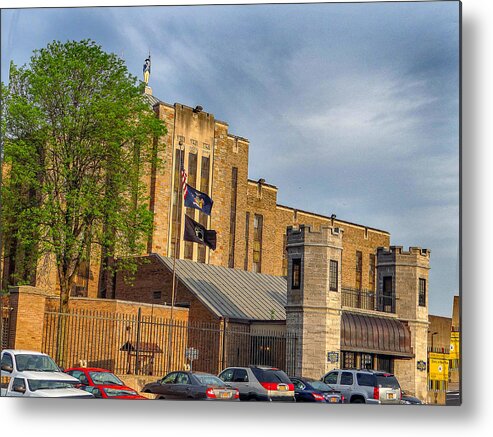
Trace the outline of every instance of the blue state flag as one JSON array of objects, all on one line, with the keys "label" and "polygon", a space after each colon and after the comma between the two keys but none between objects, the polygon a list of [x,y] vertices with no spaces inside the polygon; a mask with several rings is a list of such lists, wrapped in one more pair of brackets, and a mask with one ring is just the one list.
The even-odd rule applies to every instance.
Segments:
[{"label": "blue state flag", "polygon": [[210,216],[213,203],[212,199],[207,195],[199,191],[187,184],[186,187],[184,199],[184,206],[197,209]]}]

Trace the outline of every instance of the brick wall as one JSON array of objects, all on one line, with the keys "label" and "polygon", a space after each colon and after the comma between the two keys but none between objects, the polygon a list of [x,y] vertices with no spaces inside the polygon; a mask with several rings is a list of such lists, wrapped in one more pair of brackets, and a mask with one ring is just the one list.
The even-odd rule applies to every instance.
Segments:
[{"label": "brick wall", "polygon": [[158,118],[165,122],[167,131],[166,135],[158,140],[165,146],[159,157],[161,161],[160,165],[153,169],[148,180],[149,186],[150,206],[150,210],[154,212],[153,233],[148,245],[148,251],[158,253],[167,256],[169,239],[171,210],[171,206],[173,175],[173,140],[176,136],[175,129],[175,108],[169,105],[163,104],[158,104],[155,108]]},{"label": "brick wall", "polygon": [[[188,346],[199,348],[199,360],[193,364],[196,370],[210,371],[219,369],[222,357],[222,320],[184,287],[177,279],[176,285],[175,304],[188,307],[188,317],[192,327],[188,333]],[[118,273],[116,280],[116,298],[131,301],[151,303],[158,303],[170,305],[172,297],[172,273],[155,257],[151,256],[146,263],[142,264],[135,276],[133,283],[126,283],[124,273]],[[154,292],[160,293],[160,298],[154,299]]]},{"label": "brick wall", "polygon": [[[269,185],[257,182],[249,181],[247,195],[247,209],[250,213],[249,238],[249,270],[253,270],[254,229],[254,214],[262,215],[262,235],[261,258],[261,273],[276,275],[282,275],[282,255],[283,241],[279,236],[279,230],[282,229],[282,224],[278,223],[276,211],[277,192],[277,188]],[[243,238],[246,233],[243,231]]]},{"label": "brick wall", "polygon": [[[196,112],[190,107],[178,103],[171,105],[161,102],[153,107],[157,116],[166,123],[167,134],[156,140],[161,146],[160,151],[161,165],[154,168],[146,168],[141,178],[146,183],[150,209],[154,214],[154,229],[147,246],[147,253],[156,253],[166,256],[173,256],[169,251],[171,247],[172,193],[176,191],[173,178],[175,154],[179,141],[183,140],[185,169],[188,169],[188,157],[190,152],[198,154],[197,183],[200,178],[201,156],[209,156],[211,168],[209,180],[210,192],[215,204],[207,227],[217,230],[217,247],[215,251],[207,250],[206,262],[216,265],[228,266],[232,260],[233,267],[243,269],[247,257],[247,269],[252,271],[253,245],[253,214],[263,215],[263,240],[261,271],[268,274],[285,275],[286,263],[283,250],[285,243],[286,227],[294,225],[303,224],[315,227],[331,225],[345,230],[344,249],[342,256],[342,287],[356,287],[356,251],[362,252],[361,288],[370,288],[369,273],[370,255],[375,253],[377,247],[390,245],[390,235],[386,232],[304,211],[289,207],[277,205],[277,188],[269,184],[248,180],[248,165],[249,143],[247,139],[231,134],[227,123],[215,119],[214,115],[204,111]],[[95,298],[98,294],[101,255],[96,246],[92,248],[89,278],[78,278],[79,285],[87,284],[86,296]],[[231,246],[231,192],[233,167],[238,168],[234,244],[233,257],[230,257]],[[56,271],[45,263],[39,269],[37,286],[48,289],[56,289]],[[246,212],[250,215],[248,242],[248,254],[246,250]],[[184,245],[183,240],[180,244],[179,258],[184,258]],[[197,259],[198,245],[193,243],[193,259]],[[193,211],[193,219],[198,220],[198,211]]]},{"label": "brick wall", "polygon": [[211,219],[211,228],[217,231],[217,249],[210,252],[210,263],[216,265],[229,266],[231,228],[230,224],[231,218],[232,172],[233,166],[238,169],[237,181],[236,214],[234,248],[234,267],[243,268],[245,245],[244,247],[245,216],[247,197],[248,160],[249,143],[247,139],[228,134],[228,124],[218,121],[215,126],[214,141],[214,156],[213,177],[212,196],[214,203]]},{"label": "brick wall", "polygon": [[441,353],[442,349],[446,353],[448,353],[450,346],[450,336],[452,325],[452,319],[447,317],[437,316],[433,315],[429,315],[428,318],[430,323],[428,331],[428,348],[438,349]]}]

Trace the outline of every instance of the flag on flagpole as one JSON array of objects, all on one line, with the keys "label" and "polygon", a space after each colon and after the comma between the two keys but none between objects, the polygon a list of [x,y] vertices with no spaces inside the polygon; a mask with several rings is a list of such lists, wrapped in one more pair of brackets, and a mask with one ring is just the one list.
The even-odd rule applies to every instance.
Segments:
[{"label": "flag on flagpole", "polygon": [[186,189],[184,196],[184,203],[186,207],[194,208],[201,211],[207,215],[211,215],[211,210],[213,205],[213,201],[208,195],[204,193],[199,191],[187,184]]},{"label": "flag on flagpole", "polygon": [[204,226],[197,222],[196,222],[187,215],[185,215],[184,240],[206,245],[207,246],[214,250],[216,249],[216,230],[207,230]]}]

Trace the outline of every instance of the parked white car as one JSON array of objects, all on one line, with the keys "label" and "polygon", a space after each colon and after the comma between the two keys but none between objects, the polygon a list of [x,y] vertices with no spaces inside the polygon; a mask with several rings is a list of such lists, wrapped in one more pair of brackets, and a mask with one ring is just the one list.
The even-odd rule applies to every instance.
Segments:
[{"label": "parked white car", "polygon": [[53,359],[46,354],[34,351],[7,349],[2,351],[1,355],[0,392],[0,396],[25,397],[60,397],[93,398],[91,394],[73,387],[76,384],[80,384],[79,380],[67,374],[63,373],[53,360]]}]

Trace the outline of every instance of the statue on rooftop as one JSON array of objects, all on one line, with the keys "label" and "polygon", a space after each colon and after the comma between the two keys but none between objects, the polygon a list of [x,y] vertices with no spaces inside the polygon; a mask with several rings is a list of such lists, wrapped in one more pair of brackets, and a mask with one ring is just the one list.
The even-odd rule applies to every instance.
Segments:
[{"label": "statue on rooftop", "polygon": [[151,63],[150,54],[149,56],[145,61],[143,68],[144,81],[146,86],[148,85],[150,75],[151,67]]}]

